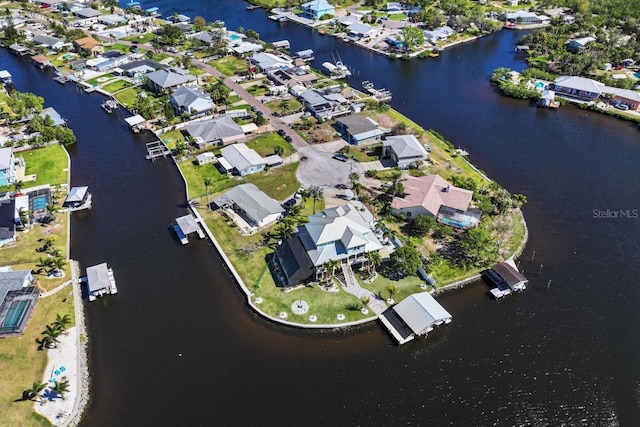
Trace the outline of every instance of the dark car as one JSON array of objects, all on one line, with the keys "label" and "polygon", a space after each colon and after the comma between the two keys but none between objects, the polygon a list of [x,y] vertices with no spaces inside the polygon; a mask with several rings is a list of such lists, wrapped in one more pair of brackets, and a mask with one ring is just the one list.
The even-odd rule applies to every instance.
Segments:
[{"label": "dark car", "polygon": [[277,132],[280,136],[285,137],[286,133],[283,129],[279,129]]},{"label": "dark car", "polygon": [[138,51],[138,47],[134,45],[132,46],[130,46],[130,52],[133,53],[137,53]]},{"label": "dark car", "polygon": [[290,142],[288,143],[292,142],[292,138],[288,135],[285,135],[284,137],[285,141]]},{"label": "dark car", "polygon": [[348,157],[346,155],[339,153],[337,153],[333,155],[332,158],[343,162],[347,162],[348,161]]}]

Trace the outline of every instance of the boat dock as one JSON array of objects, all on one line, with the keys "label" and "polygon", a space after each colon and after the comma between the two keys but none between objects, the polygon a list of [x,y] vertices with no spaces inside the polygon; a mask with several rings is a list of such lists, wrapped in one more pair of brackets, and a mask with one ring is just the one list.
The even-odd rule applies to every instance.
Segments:
[{"label": "boat dock", "polygon": [[90,209],[92,208],[92,195],[88,191],[88,186],[82,186],[80,187],[72,187],[69,192],[64,202],[63,201],[63,206],[67,208],[69,212],[72,212]]},{"label": "boat dock", "polygon": [[99,297],[106,295],[112,295],[118,293],[114,276],[113,270],[108,267],[106,263],[103,263],[87,268],[87,276],[80,281],[87,284],[88,295],[89,301],[94,301]]},{"label": "boat dock", "polygon": [[177,224],[173,226],[173,228],[182,244],[185,245],[188,243],[188,238],[187,236],[195,232],[200,239],[204,239],[205,235],[203,230],[199,223],[199,221],[190,214],[188,214],[181,217],[175,219]]},{"label": "boat dock", "polygon": [[373,83],[365,80],[362,84],[363,88],[375,99],[380,102],[390,101],[392,98],[392,93],[388,90],[384,89],[376,89]]},{"label": "boat dock", "polygon": [[498,299],[516,292],[520,292],[527,288],[528,281],[518,270],[512,260],[495,264],[491,269],[485,270],[482,274],[483,279],[490,285],[493,286],[489,293],[493,298]]},{"label": "boat dock", "polygon": [[126,118],[125,117],[125,122],[129,125],[130,129],[135,133],[137,133],[142,129],[146,129],[146,121],[142,116],[138,115],[134,115],[134,116]]},{"label": "boat dock", "polygon": [[107,113],[111,114],[114,110],[119,108],[119,106],[118,102],[112,99],[105,101],[101,106]]},{"label": "boat dock", "polygon": [[65,75],[61,73],[57,73],[56,77],[53,78],[53,80],[61,84],[64,84],[69,81],[69,78]]},{"label": "boat dock", "polygon": [[148,153],[145,158],[149,160],[155,161],[156,158],[161,157],[165,157],[171,155],[171,151],[162,141],[158,140],[158,141],[151,142],[146,144]]}]

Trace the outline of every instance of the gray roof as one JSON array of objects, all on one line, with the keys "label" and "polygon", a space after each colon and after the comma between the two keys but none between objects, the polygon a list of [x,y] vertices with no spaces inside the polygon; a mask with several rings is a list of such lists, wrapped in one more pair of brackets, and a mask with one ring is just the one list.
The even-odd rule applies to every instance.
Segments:
[{"label": "gray roof", "polygon": [[330,102],[323,94],[318,91],[314,89],[310,89],[301,93],[300,96],[306,103],[312,106],[324,104]]},{"label": "gray roof", "polygon": [[411,295],[399,303],[393,308],[396,312],[415,334],[421,334],[427,331],[427,329],[436,323],[451,319],[451,314],[446,311],[428,292],[424,292]]},{"label": "gray roof", "polygon": [[55,126],[60,126],[66,124],[65,120],[64,120],[58,112],[52,107],[47,107],[42,110],[40,114],[41,117],[49,116],[52,120]]},{"label": "gray roof", "polygon": [[123,70],[128,71],[142,66],[146,66],[155,70],[168,68],[168,66],[152,60],[145,59],[143,60],[133,61],[126,64],[123,64],[118,67]]},{"label": "gray roof", "polygon": [[37,35],[33,38],[33,42],[36,44],[50,46],[50,47],[55,45],[59,43],[63,43],[65,41],[64,40],[52,36],[42,35]]},{"label": "gray roof", "polygon": [[24,282],[27,275],[31,274],[31,270],[19,270],[15,271],[0,271],[0,306],[4,300],[6,296],[9,292],[19,290],[23,288]]},{"label": "gray roof", "polygon": [[588,92],[601,94],[605,86],[605,85],[601,83],[591,79],[581,77],[573,76],[561,76],[555,79],[554,84],[558,86],[565,87]]},{"label": "gray roof", "polygon": [[212,43],[213,39],[211,35],[208,31],[203,31],[193,34],[191,38],[196,39],[208,44]]},{"label": "gray roof", "polygon": [[367,34],[374,29],[370,26],[366,24],[360,23],[354,23],[348,26],[348,31],[352,33],[359,34]]},{"label": "gray roof", "polygon": [[364,246],[364,252],[376,251],[383,247],[371,229],[366,219],[368,211],[360,211],[352,204],[346,204],[335,208],[327,209],[309,217],[309,222],[298,228],[298,235],[315,267],[321,265],[332,259],[343,259],[347,257],[348,250]]},{"label": "gray roof", "polygon": [[82,186],[80,187],[72,187],[67,196],[65,200],[65,203],[71,202],[73,203],[78,202],[82,202],[86,196],[88,191],[88,187],[86,186]]},{"label": "gray roof", "polygon": [[87,274],[88,288],[90,292],[93,292],[110,287],[110,280],[109,275],[108,268],[106,263],[103,263],[90,267],[86,269]]},{"label": "gray roof", "polygon": [[356,135],[377,130],[379,129],[378,125],[370,118],[359,115],[351,115],[343,117],[337,120],[337,122],[343,125],[348,133],[355,136]]},{"label": "gray roof", "polygon": [[270,53],[260,52],[251,57],[251,62],[256,65],[263,70],[268,70],[276,67],[280,68],[292,66],[292,62],[285,58],[280,57]]},{"label": "gray roof", "polygon": [[193,137],[198,138],[203,142],[210,142],[225,138],[241,135],[245,135],[240,127],[235,122],[231,117],[220,117],[187,125],[183,128]]},{"label": "gray roof", "polygon": [[[198,89],[186,86],[182,86],[175,91],[171,97],[171,101],[175,106],[183,107],[188,110],[194,108],[199,111],[202,111],[213,107],[213,102],[209,95]],[[199,104],[198,106],[194,106],[195,102]]]},{"label": "gray roof", "polygon": [[95,17],[102,15],[100,12],[94,9],[90,8],[84,8],[74,12],[76,13],[74,14],[80,18],[85,18],[83,19]]},{"label": "gray roof", "polygon": [[229,163],[232,167],[239,171],[241,171],[255,166],[266,165],[266,161],[254,150],[249,148],[243,143],[238,143],[222,148],[220,151],[222,155]]},{"label": "gray roof", "polygon": [[190,214],[186,215],[175,219],[178,225],[185,235],[187,235],[196,232],[196,233],[200,231],[200,228],[194,217]]},{"label": "gray roof", "polygon": [[249,218],[258,223],[270,215],[285,212],[281,205],[261,191],[253,184],[248,183],[236,186],[231,189],[222,195],[214,199],[214,203],[220,207],[237,205]]},{"label": "gray roof", "polygon": [[426,157],[427,153],[424,147],[419,142],[414,135],[398,135],[389,137],[383,142],[383,145],[391,147],[399,159],[409,157],[416,157],[421,156]]},{"label": "gray roof", "polygon": [[168,88],[173,87],[196,80],[194,76],[189,74],[188,71],[179,69],[161,69],[146,75],[146,78],[162,88]]},{"label": "gray roof", "polygon": [[5,148],[0,148],[0,170],[9,169],[12,165],[13,157],[12,152],[13,154],[13,151],[11,147],[3,147]]}]

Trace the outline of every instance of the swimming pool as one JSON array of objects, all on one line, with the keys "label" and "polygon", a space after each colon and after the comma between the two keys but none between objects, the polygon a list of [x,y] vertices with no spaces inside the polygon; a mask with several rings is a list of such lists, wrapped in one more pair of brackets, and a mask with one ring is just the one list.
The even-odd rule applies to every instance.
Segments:
[{"label": "swimming pool", "polygon": [[48,201],[48,197],[46,196],[38,196],[34,198],[33,197],[32,203],[33,209],[34,211],[41,210],[45,209]]},{"label": "swimming pool", "polygon": [[2,323],[2,328],[14,328],[19,325],[28,306],[30,302],[22,300],[24,301],[13,301],[10,306],[4,319]]},{"label": "swimming pool", "polygon": [[73,57],[73,54],[69,54],[71,53],[63,55],[63,59],[69,59]]},{"label": "swimming pool", "polygon": [[539,81],[538,81],[535,83],[535,87],[538,89],[542,89],[546,86],[545,85],[543,82]]},{"label": "swimming pool", "polygon": [[634,76],[635,77],[639,79],[640,79],[640,71],[638,72],[636,72],[633,74]]},{"label": "swimming pool", "polygon": [[232,35],[229,35],[229,39],[232,40],[236,40],[242,38],[239,36],[234,34],[230,34]]}]

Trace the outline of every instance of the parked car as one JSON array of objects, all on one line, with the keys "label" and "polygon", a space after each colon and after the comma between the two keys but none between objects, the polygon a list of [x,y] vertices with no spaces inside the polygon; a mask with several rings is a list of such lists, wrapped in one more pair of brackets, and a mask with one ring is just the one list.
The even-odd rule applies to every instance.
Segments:
[{"label": "parked car", "polygon": [[178,51],[179,50],[175,47],[171,46],[167,48],[167,51],[173,53],[177,53]]},{"label": "parked car", "polygon": [[137,46],[130,46],[130,52],[133,53],[137,53],[138,51],[138,50]]},{"label": "parked car", "polygon": [[623,111],[627,111],[629,109],[628,105],[624,104],[616,104],[615,107],[616,108]]},{"label": "parked car", "polygon": [[335,153],[332,157],[332,158],[343,162],[347,162],[349,158],[345,155],[340,153]]},{"label": "parked car", "polygon": [[280,136],[284,137],[286,134],[286,133],[283,129],[279,129],[277,132]]},{"label": "parked car", "polygon": [[289,142],[290,143],[292,142],[292,138],[288,135],[285,135],[284,137],[285,141]]},{"label": "parked car", "polygon": [[425,143],[426,144],[423,144],[424,149],[428,152],[430,152],[431,151],[429,145]]}]

